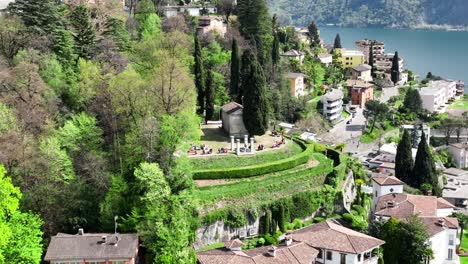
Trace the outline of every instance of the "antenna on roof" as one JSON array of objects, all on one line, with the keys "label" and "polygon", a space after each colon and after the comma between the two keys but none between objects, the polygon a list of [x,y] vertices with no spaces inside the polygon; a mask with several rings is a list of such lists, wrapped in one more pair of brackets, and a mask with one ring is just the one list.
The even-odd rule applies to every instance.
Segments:
[{"label": "antenna on roof", "polygon": [[117,222],[118,216],[116,216],[118,215],[114,216],[114,233],[117,234]]}]

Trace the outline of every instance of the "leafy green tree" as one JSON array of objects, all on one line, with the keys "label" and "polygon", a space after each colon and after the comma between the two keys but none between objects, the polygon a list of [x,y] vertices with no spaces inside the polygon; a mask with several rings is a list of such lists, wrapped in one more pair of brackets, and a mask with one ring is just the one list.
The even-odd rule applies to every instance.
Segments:
[{"label": "leafy green tree", "polygon": [[203,61],[202,54],[201,46],[199,42],[199,40],[196,34],[195,35],[195,49],[194,53],[195,63],[194,67],[195,83],[197,90],[197,107],[198,105],[197,112],[199,114],[203,114],[204,110],[204,100],[206,87],[204,63]]},{"label": "leafy green tree", "polygon": [[[230,72],[231,72],[230,77],[230,94],[231,98],[236,99],[240,98],[239,97],[240,73],[240,56],[239,49],[236,38],[233,38],[232,43],[231,59]],[[238,103],[241,103],[241,101],[237,100]]]},{"label": "leafy green tree", "polygon": [[80,57],[90,59],[95,52],[96,36],[94,26],[91,20],[91,14],[89,8],[85,5],[80,5],[72,9],[70,16],[70,23],[73,28],[74,33],[75,47],[76,53]]},{"label": "leafy green tree", "polygon": [[215,108],[214,110],[215,93],[215,89],[214,85],[213,74],[211,70],[209,70],[207,74],[206,82],[206,89],[205,96],[206,96],[205,100],[206,104],[205,109],[206,112],[205,117],[205,122],[209,122],[208,121],[213,119]]},{"label": "leafy green tree", "polygon": [[159,37],[161,32],[161,21],[158,15],[154,13],[147,16],[146,19],[141,22],[139,27],[139,31],[141,35],[142,40],[146,40]]},{"label": "leafy green tree", "polygon": [[423,110],[422,105],[422,100],[418,90],[410,87],[406,93],[402,107],[407,113],[419,113]]},{"label": "leafy green tree", "polygon": [[252,53],[248,50],[244,52],[243,57],[249,57],[242,61],[251,62],[247,64],[243,64],[243,72],[244,72],[242,81],[243,101],[244,110],[243,111],[243,120],[246,128],[250,135],[263,135],[268,128],[268,103],[266,95],[266,83],[262,68],[260,66]]},{"label": "leafy green tree", "polygon": [[342,48],[341,39],[339,34],[337,34],[334,41],[334,45],[333,48],[336,49],[340,49]]},{"label": "leafy green tree", "polygon": [[142,1],[138,1],[138,4],[135,13],[135,17],[140,23],[144,22],[147,18],[149,16],[156,13],[156,9],[153,1],[151,0],[140,0]]},{"label": "leafy green tree", "polygon": [[468,224],[468,216],[462,213],[454,213],[452,216],[456,217],[458,220],[461,231],[460,229],[460,235],[459,237],[460,241],[460,245],[461,245],[463,238],[464,230],[467,228]]},{"label": "leafy green tree", "polygon": [[320,38],[317,26],[315,23],[315,21],[313,21],[309,24],[308,29],[308,36],[312,47],[317,47],[320,43]]},{"label": "leafy green tree", "polygon": [[240,24],[240,28],[243,35],[249,38],[253,35],[253,37],[266,35],[271,34],[271,30],[272,26],[267,7],[265,0],[239,0],[237,4],[238,15],[238,19]]},{"label": "leafy green tree", "polygon": [[118,18],[110,17],[106,20],[105,27],[105,31],[102,33],[106,36],[110,38],[115,42],[118,47],[120,51],[129,51],[131,47],[131,39],[130,35],[125,26],[125,22]]},{"label": "leafy green tree", "polygon": [[372,119],[371,127],[369,133],[372,133],[375,127],[376,122],[384,120],[387,115],[389,110],[387,105],[385,103],[381,103],[378,101],[374,100],[370,100],[365,104],[366,110],[367,111],[366,115]]},{"label": "leafy green tree", "polygon": [[304,72],[307,76],[308,80],[310,80],[313,85],[318,89],[323,83],[325,79],[326,70],[324,66],[318,61],[310,56],[306,56],[304,60],[303,65]]},{"label": "leafy green tree", "polygon": [[56,30],[64,28],[63,17],[64,5],[53,0],[45,0],[41,1],[31,0],[17,0],[9,4],[8,9],[10,13],[16,15],[21,18],[28,29],[34,33],[46,35]]},{"label": "leafy green tree", "polygon": [[405,129],[402,137],[397,147],[397,151],[395,161],[395,174],[398,178],[404,182],[407,182],[412,176],[412,171],[414,164],[412,154],[412,150],[411,137],[407,129]]},{"label": "leafy green tree", "polygon": [[427,143],[426,136],[422,130],[421,140],[418,146],[412,177],[410,178],[409,183],[412,187],[417,188],[421,188],[423,184],[430,184],[432,187],[432,192],[434,195],[441,196],[441,189],[438,182],[438,177],[436,169],[434,160],[431,152]]},{"label": "leafy green tree", "polygon": [[75,52],[75,46],[72,34],[68,30],[62,29],[58,29],[52,32],[52,36],[54,41],[53,46],[53,50],[56,55],[58,59],[66,68],[70,68],[74,66],[77,58],[77,54]]},{"label": "leafy green tree", "polygon": [[394,56],[392,60],[391,74],[391,78],[392,82],[396,85],[400,80],[400,76],[399,59],[398,52],[395,52]]}]

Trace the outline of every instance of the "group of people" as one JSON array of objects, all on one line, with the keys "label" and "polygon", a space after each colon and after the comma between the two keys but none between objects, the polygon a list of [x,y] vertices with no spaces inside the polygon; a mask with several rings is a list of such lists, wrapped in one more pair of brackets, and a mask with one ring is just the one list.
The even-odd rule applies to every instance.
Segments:
[{"label": "group of people", "polygon": [[276,139],[272,147],[273,148],[278,148],[282,145],[287,143],[286,142],[283,136],[281,140],[282,141],[276,141]]},{"label": "group of people", "polygon": [[212,148],[208,148],[205,144],[200,145],[202,146],[197,146],[193,144],[191,144],[191,146],[188,152],[189,155],[198,155],[198,151],[202,150],[202,155],[212,154],[213,153],[213,149]]}]

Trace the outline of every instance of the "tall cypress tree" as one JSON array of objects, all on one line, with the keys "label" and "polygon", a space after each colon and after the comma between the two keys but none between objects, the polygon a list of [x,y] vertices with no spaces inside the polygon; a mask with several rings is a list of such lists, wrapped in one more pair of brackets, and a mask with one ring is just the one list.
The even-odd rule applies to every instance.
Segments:
[{"label": "tall cypress tree", "polygon": [[339,34],[337,34],[334,41],[334,49],[340,49],[342,48],[341,39]]},{"label": "tall cypress tree", "polygon": [[213,74],[211,70],[207,70],[206,86],[206,90],[205,94],[206,96],[205,100],[206,104],[205,108],[206,112],[205,117],[205,122],[207,123],[208,121],[213,119],[215,108],[214,110],[215,90],[213,78]]},{"label": "tall cypress tree", "polygon": [[392,62],[391,74],[391,78],[392,82],[396,85],[400,80],[400,74],[399,63],[399,59],[398,52],[395,52]]},{"label": "tall cypress tree", "polygon": [[242,90],[244,95],[243,100],[243,104],[244,108],[243,113],[243,118],[244,124],[250,135],[263,135],[266,131],[268,127],[268,104],[266,96],[266,80],[262,69],[255,57],[250,51],[245,51],[247,52],[245,61],[251,62],[248,64],[243,64],[243,69]]},{"label": "tall cypress tree", "polygon": [[240,72],[240,83],[237,97],[236,102],[243,104],[244,88],[245,90],[247,86],[248,88],[248,84],[251,72],[251,67],[253,56],[252,52],[249,48],[243,52],[242,57],[241,64],[242,66]]},{"label": "tall cypress tree", "polygon": [[410,88],[407,92],[405,96],[404,102],[402,106],[402,107],[406,112],[411,113],[420,113],[422,110],[422,100],[420,94],[418,90],[413,88]]},{"label": "tall cypress tree", "polygon": [[240,23],[241,32],[245,37],[250,38],[250,36],[262,36],[266,35],[271,34],[272,26],[272,22],[269,16],[268,9],[265,0],[238,0],[237,5],[238,15],[238,19]]},{"label": "tall cypress tree", "polygon": [[232,99],[237,101],[238,103],[242,103],[242,102],[238,100],[241,96],[239,96],[240,92],[239,93],[240,77],[240,56],[239,49],[236,38],[233,38],[232,42],[231,61],[231,69],[230,84],[230,94]]},{"label": "tall cypress tree", "polygon": [[197,90],[197,106],[198,104],[197,112],[199,115],[203,114],[204,110],[205,84],[206,86],[205,77],[205,72],[203,62],[201,47],[199,40],[196,34],[195,35],[195,46],[194,55],[195,63],[194,67],[195,83]]},{"label": "tall cypress tree", "polygon": [[70,22],[73,28],[74,34],[75,46],[76,52],[79,56],[87,59],[91,58],[95,48],[95,42],[96,36],[93,24],[91,20],[91,15],[88,7],[84,5],[79,5],[72,10],[70,17]]},{"label": "tall cypress tree", "polygon": [[368,62],[371,67],[371,76],[374,77],[375,77],[375,73],[374,60],[374,46],[372,42],[371,44],[369,54],[369,60]]},{"label": "tall cypress tree", "polygon": [[433,157],[428,146],[424,132],[422,132],[421,139],[420,143],[419,143],[413,171],[413,177],[411,177],[410,185],[416,188],[421,188],[423,184],[428,183],[432,185],[432,190],[434,195],[441,196],[441,190],[439,186],[437,174]]},{"label": "tall cypress tree", "polygon": [[272,62],[274,68],[279,62],[280,56],[280,47],[279,38],[277,34],[275,32],[274,37],[272,51]]},{"label": "tall cypress tree", "polygon": [[311,43],[311,46],[314,47],[318,46],[320,43],[320,37],[318,31],[318,29],[314,21],[312,21],[308,27],[308,31],[309,31],[308,35]]},{"label": "tall cypress tree", "polygon": [[412,170],[414,165],[412,154],[412,150],[411,137],[408,131],[405,128],[402,138],[398,144],[397,151],[395,161],[395,176],[404,182],[407,182],[410,178],[412,174]]}]

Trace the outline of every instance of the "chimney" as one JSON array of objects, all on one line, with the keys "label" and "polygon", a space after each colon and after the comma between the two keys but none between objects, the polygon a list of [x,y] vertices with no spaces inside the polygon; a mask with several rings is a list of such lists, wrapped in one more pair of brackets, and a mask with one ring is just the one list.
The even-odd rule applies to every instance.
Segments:
[{"label": "chimney", "polygon": [[104,236],[101,236],[101,242],[102,244],[106,244],[107,240],[107,236],[106,235],[102,235]]},{"label": "chimney", "polygon": [[444,227],[445,226],[445,222],[443,218],[442,218],[438,219],[437,225],[438,224],[440,226]]},{"label": "chimney", "polygon": [[395,205],[394,201],[388,201],[387,203],[387,207],[390,208],[394,208],[395,206]]},{"label": "chimney", "polygon": [[276,255],[276,248],[277,247],[273,246],[269,248],[268,249],[268,255],[272,257],[275,257]]},{"label": "chimney", "polygon": [[79,228],[78,233],[78,235],[83,236],[84,234],[84,229],[83,228]]},{"label": "chimney", "polygon": [[292,236],[290,232],[287,232],[285,237],[284,242],[286,246],[290,246],[291,245],[293,241]]}]

